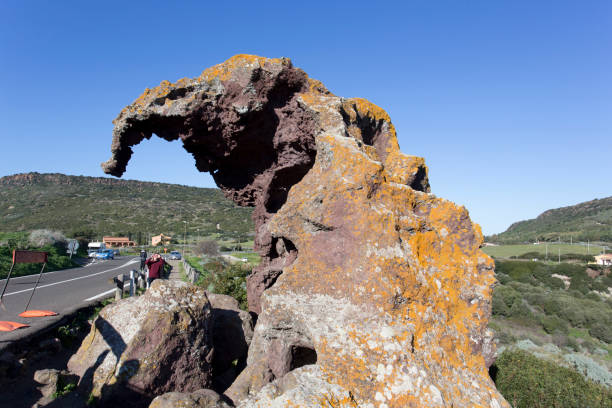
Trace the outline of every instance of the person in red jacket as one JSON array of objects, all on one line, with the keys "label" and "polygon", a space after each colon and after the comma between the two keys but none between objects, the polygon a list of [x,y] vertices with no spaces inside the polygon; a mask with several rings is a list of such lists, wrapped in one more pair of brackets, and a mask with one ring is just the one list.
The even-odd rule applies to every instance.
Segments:
[{"label": "person in red jacket", "polygon": [[147,287],[150,287],[151,283],[156,279],[162,277],[166,263],[159,253],[154,253],[150,258],[146,260],[145,264],[148,268]]}]

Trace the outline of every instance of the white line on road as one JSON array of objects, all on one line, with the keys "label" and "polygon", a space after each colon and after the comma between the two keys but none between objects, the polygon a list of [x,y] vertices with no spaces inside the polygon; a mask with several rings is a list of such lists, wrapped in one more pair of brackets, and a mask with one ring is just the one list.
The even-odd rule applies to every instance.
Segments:
[{"label": "white line on road", "polygon": [[94,296],[87,299],[84,299],[84,302],[88,302],[94,300],[108,295],[114,292],[115,292],[116,289],[114,288],[110,290]]},{"label": "white line on road", "polygon": [[[79,267],[63,269],[55,271],[44,272],[42,276],[45,276],[57,273],[64,272],[80,268],[85,268],[92,265],[96,265],[98,263],[94,262],[89,263]],[[26,275],[17,277],[13,277],[12,276],[11,281],[19,279],[28,278],[32,278],[32,276],[36,277],[36,273],[31,275]],[[134,258],[127,263],[132,263],[137,262],[140,258]],[[4,282],[7,279],[1,279],[0,283]],[[126,263],[124,266],[127,265]]]},{"label": "white line on road", "polygon": [[[120,266],[111,269],[96,273],[75,278],[62,281],[44,285],[37,287],[37,290],[40,289],[64,283],[73,281],[87,278],[99,275],[110,272],[115,270],[120,269],[131,264],[138,262],[138,259],[133,259]],[[22,293],[33,290],[33,288],[28,288],[30,289],[26,289],[18,291],[5,294],[4,297],[16,294]]]}]

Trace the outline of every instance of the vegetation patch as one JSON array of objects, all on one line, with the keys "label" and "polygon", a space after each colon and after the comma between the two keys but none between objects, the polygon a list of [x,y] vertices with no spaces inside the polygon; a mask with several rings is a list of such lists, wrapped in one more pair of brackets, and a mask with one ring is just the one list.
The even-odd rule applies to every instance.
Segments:
[{"label": "vegetation patch", "polygon": [[[67,240],[61,233],[55,231],[41,230],[36,230],[31,233],[24,232],[0,234],[0,278],[6,278],[11,267],[13,250],[28,250],[43,251],[48,253],[48,259],[45,271],[52,271],[70,268],[80,266],[69,255],[66,250]],[[12,277],[37,274],[41,271],[42,264],[16,264],[12,273]],[[85,252],[81,251],[78,255],[85,256]]]},{"label": "vegetation patch", "polygon": [[[529,375],[520,381],[534,381],[538,375],[545,375],[531,366],[546,360],[552,365],[544,365],[538,370],[547,370],[554,376],[539,383],[522,384],[519,380],[513,380],[506,384],[508,395],[504,394],[514,406],[606,406],[602,405],[570,405],[578,402],[561,393],[555,394],[540,405],[534,404],[534,400],[513,394],[523,387],[544,390],[555,387],[554,381],[562,381],[559,376],[567,376],[567,370],[602,387],[612,387],[612,298],[600,295],[612,287],[612,276],[607,269],[602,268],[594,272],[590,265],[570,263],[552,263],[512,260],[496,260],[496,272],[498,283],[493,292],[492,307],[493,315],[490,321],[490,328],[496,332],[500,350],[505,352],[506,359],[498,360],[497,367],[511,372],[522,369],[531,370]],[[526,360],[513,355],[516,348],[540,358]],[[570,282],[567,290],[563,281],[556,276],[565,276]],[[570,375],[566,381],[574,381]]]},{"label": "vegetation patch", "polygon": [[506,350],[498,358],[490,370],[493,379],[498,389],[513,407],[517,408],[560,407],[612,407],[612,392],[609,388],[586,379],[573,369],[563,367],[548,361],[540,359],[525,351],[519,350]]}]

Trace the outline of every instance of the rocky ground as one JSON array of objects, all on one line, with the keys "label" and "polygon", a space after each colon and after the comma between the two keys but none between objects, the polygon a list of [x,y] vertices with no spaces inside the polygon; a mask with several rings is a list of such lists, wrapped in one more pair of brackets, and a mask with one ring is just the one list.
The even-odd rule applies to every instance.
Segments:
[{"label": "rocky ground", "polygon": [[[78,378],[67,371],[67,363],[70,357],[74,354],[89,331],[90,322],[85,321],[84,324],[74,324],[69,332],[65,331],[52,330],[36,336],[29,341],[23,341],[6,348],[0,356],[0,389],[2,389],[2,399],[0,406],[13,407],[86,407],[87,396],[82,396],[75,393],[68,393],[64,396],[57,395],[57,384],[59,380],[60,389],[70,390],[69,384],[76,384]],[[88,314],[93,313],[94,308],[89,308],[80,312]],[[64,337],[57,335],[61,333],[65,333]],[[77,319],[78,312],[72,318]],[[59,337],[64,340],[63,344]]]}]

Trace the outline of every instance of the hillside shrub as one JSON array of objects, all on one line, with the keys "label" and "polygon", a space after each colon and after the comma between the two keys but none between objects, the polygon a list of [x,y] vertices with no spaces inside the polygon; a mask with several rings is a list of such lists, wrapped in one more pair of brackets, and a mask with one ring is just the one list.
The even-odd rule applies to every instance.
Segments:
[{"label": "hillside shrub", "polygon": [[514,408],[583,407],[612,407],[612,392],[605,387],[587,380],[575,371],[535,357],[526,351],[514,350],[504,350],[490,370],[491,375],[498,389]]},{"label": "hillside shrub", "polygon": [[503,302],[509,309],[514,303],[514,302],[521,299],[520,293],[515,290],[511,287],[507,286],[499,286],[494,289],[493,296],[494,302],[497,297],[497,300]]},{"label": "hillside shrub", "polygon": [[504,273],[496,271],[496,277],[499,283],[503,285],[509,283],[511,280],[511,278],[507,275]]},{"label": "hillside shrub", "polygon": [[594,301],[600,301],[601,299],[600,295],[592,291],[583,297],[586,299]]},{"label": "hillside shrub", "polygon": [[516,318],[520,318],[529,320],[533,320],[534,316],[532,312],[526,303],[526,302],[520,299],[515,301],[510,309],[510,316]]},{"label": "hillside shrub", "polygon": [[227,266],[219,261],[213,261],[204,265],[205,272],[197,283],[197,285],[206,288],[209,292],[228,295],[238,300],[240,308],[244,310],[248,308],[246,285],[246,277],[250,272],[250,268],[240,264],[235,264]]},{"label": "hillside shrub", "polygon": [[540,319],[541,324],[545,331],[550,334],[557,333],[562,333],[564,334],[568,332],[568,326],[567,322],[563,321],[559,317],[555,316],[543,315]]},{"label": "hillside shrub", "polygon": [[49,245],[60,245],[65,246],[66,242],[66,237],[61,232],[57,231],[52,231],[45,229],[40,229],[32,231],[29,235],[29,244],[33,247],[43,247]]},{"label": "hillside shrub", "polygon": [[593,337],[612,345],[612,326],[610,322],[598,321],[591,325],[589,329],[589,334]]},{"label": "hillside shrub", "polygon": [[510,309],[505,302],[502,295],[499,290],[494,290],[492,300],[492,314],[495,316],[510,316]]},{"label": "hillside shrub", "polygon": [[552,343],[556,346],[560,348],[567,347],[569,347],[570,342],[570,338],[565,334],[557,331],[552,336]]}]

